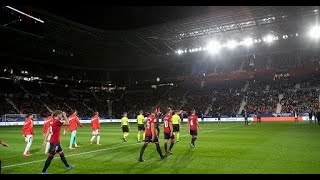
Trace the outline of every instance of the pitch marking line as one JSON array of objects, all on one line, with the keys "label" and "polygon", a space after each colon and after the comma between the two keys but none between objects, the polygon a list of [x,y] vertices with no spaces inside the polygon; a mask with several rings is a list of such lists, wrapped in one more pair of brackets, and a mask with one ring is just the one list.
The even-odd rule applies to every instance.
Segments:
[{"label": "pitch marking line", "polygon": [[[114,147],[112,148],[108,148],[96,150],[85,152],[75,154],[67,155],[66,157],[78,156],[81,155],[85,154],[98,152],[102,151],[106,151],[120,148],[135,145],[141,145],[141,143],[135,143],[133,144],[129,144],[121,146]],[[19,166],[31,164],[39,162],[43,162],[47,160],[45,159],[41,160],[32,161],[23,163],[22,163],[10,165],[4,166],[1,168],[7,168]],[[203,133],[211,132],[223,129],[228,129],[241,126],[242,125],[238,125],[236,126],[231,126],[223,128],[216,129],[205,131],[201,131],[199,132]],[[189,134],[180,135],[183,137],[186,136],[189,136]],[[56,159],[60,159],[58,158],[55,158],[52,160]]]}]

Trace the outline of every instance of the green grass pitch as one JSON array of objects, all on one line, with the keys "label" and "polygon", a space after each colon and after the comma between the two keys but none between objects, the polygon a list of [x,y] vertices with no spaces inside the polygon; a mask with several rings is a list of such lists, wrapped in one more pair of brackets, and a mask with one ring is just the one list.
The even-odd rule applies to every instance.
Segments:
[{"label": "green grass pitch", "polygon": [[[295,174],[320,173],[320,126],[310,122],[264,122],[260,124],[254,123],[246,127],[243,122],[221,123],[223,124],[209,123],[201,124],[202,130],[198,135],[195,148],[189,148],[190,135],[186,132],[186,124],[183,124],[180,134],[180,142],[176,143],[173,149],[173,154],[161,161],[154,144],[149,144],[144,155],[145,162],[137,162],[142,143],[137,143],[137,125],[132,122],[128,142],[123,142],[120,123],[102,124],[101,133],[101,147],[94,144],[90,145],[91,129],[87,123],[83,128],[79,128],[77,133],[78,143],[81,147],[74,150],[68,150],[70,134],[62,136],[61,144],[69,164],[75,164],[74,169],[67,171],[57,154],[47,172],[54,174],[168,174],[193,174],[197,173],[214,174],[276,174],[280,173]],[[21,133],[21,127],[0,127],[0,139],[9,144],[9,148],[0,147],[0,156],[2,160],[2,174],[40,174],[47,156],[44,153],[42,132],[42,126],[35,126],[35,135],[31,150],[32,156],[28,157],[21,156],[26,145]],[[160,133],[160,142],[162,151],[164,152],[163,139],[163,133]]]}]

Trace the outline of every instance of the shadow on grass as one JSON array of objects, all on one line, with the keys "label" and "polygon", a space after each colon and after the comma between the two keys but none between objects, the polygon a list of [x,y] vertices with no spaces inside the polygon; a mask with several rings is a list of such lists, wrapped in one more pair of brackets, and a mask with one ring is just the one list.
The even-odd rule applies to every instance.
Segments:
[{"label": "shadow on grass", "polygon": [[42,148],[34,148],[36,149],[31,149],[30,151],[31,155],[32,153],[36,153],[40,151]]}]

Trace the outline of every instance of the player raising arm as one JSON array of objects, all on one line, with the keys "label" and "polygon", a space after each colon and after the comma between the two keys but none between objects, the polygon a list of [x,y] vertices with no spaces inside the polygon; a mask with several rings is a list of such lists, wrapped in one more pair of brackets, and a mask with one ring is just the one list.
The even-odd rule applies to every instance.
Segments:
[{"label": "player raising arm", "polygon": [[148,145],[148,143],[153,142],[155,143],[157,151],[162,159],[163,159],[166,157],[162,155],[161,149],[159,143],[158,136],[155,124],[156,122],[156,116],[155,118],[156,109],[154,108],[151,109],[151,113],[148,117],[146,123],[145,140],[144,144],[141,148],[140,152],[140,156],[138,160],[138,161],[143,162],[144,162],[143,157],[142,159],[145,150]]},{"label": "player raising arm", "polygon": [[189,128],[190,130],[191,140],[190,144],[189,142],[190,147],[194,148],[195,147],[195,143],[194,142],[196,141],[197,137],[197,130],[199,129],[200,132],[200,125],[199,127],[198,117],[196,116],[196,112],[194,109],[190,112],[193,113],[188,117],[187,132]]},{"label": "player raising arm", "polygon": [[[57,152],[60,156],[61,161],[63,162],[67,169],[68,170],[72,169],[73,165],[70,165],[68,164],[63,151],[60,144],[60,136],[61,126],[65,125],[65,126],[69,125],[69,121],[67,117],[66,118],[66,113],[59,110],[55,110],[52,114],[53,114],[53,118],[51,127],[52,131],[52,135],[50,139],[50,146],[47,160],[46,161],[41,174],[47,174],[47,170],[50,165],[52,160]],[[48,137],[50,132],[48,130],[46,136],[45,141]],[[60,120],[63,118],[65,120],[64,122]]]}]

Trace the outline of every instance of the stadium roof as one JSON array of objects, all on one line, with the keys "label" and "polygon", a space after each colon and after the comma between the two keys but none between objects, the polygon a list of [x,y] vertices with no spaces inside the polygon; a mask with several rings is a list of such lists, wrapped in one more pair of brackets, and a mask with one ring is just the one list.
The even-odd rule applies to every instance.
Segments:
[{"label": "stadium roof", "polygon": [[48,62],[90,67],[101,67],[110,69],[138,67],[143,68],[159,65],[171,56],[176,56],[175,52],[179,49],[183,48],[204,47],[210,38],[222,41],[243,39],[248,36],[261,39],[268,33],[280,36],[300,32],[315,22],[319,10],[319,6],[303,6],[299,7],[293,6],[288,7],[284,6],[279,7],[269,6],[250,6],[212,7],[117,7],[101,8],[89,7],[85,9],[71,10],[67,8],[58,10],[54,8],[28,7],[15,7],[19,10],[30,13],[34,16],[44,20],[44,24],[33,21],[5,7],[1,8],[1,13],[6,15],[7,19],[2,19],[0,29],[1,35],[7,46],[0,54],[5,55],[15,55],[20,57]]}]

